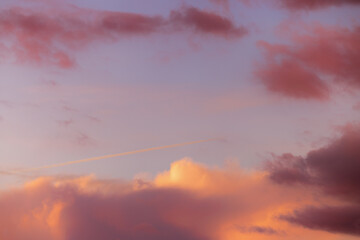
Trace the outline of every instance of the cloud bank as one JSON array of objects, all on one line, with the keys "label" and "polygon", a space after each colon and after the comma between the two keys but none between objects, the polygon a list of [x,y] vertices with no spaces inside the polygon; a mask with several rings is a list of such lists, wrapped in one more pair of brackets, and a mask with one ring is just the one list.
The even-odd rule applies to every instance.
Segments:
[{"label": "cloud bank", "polygon": [[360,209],[359,174],[360,170],[359,159],[360,132],[356,125],[344,129],[343,135],[326,146],[309,152],[306,157],[297,156],[287,153],[267,162],[265,171],[246,172],[239,167],[230,165],[224,168],[210,168],[186,158],[173,163],[170,170],[159,174],[151,182],[139,179],[127,182],[116,180],[99,180],[91,176],[81,177],[41,177],[28,183],[21,188],[0,192],[0,208],[2,213],[0,217],[0,236],[5,239],[43,239],[69,240],[74,239],[191,239],[195,240],[210,239],[295,239],[300,236],[305,239],[337,239],[338,235],[332,234],[346,234],[349,239],[360,235],[359,229]]},{"label": "cloud bank", "polygon": [[[276,207],[279,196],[271,197],[265,201],[253,199],[256,195],[260,194],[264,186],[258,182],[257,177],[246,175],[236,171],[210,169],[194,163],[189,158],[173,163],[170,171],[160,174],[153,182],[145,182],[141,180],[130,182],[123,182],[115,180],[97,180],[91,177],[43,177],[28,183],[22,188],[1,193],[0,198],[0,206],[2,213],[0,220],[1,225],[0,236],[7,239],[24,239],[30,236],[34,239],[133,239],[223,239],[230,234],[243,234],[232,224],[247,225],[254,221],[248,217],[255,211],[267,208],[271,205]],[[263,235],[262,228],[251,227],[258,234]],[[251,185],[251,192],[250,197],[248,191]],[[245,182],[250,185],[246,187]]]}]

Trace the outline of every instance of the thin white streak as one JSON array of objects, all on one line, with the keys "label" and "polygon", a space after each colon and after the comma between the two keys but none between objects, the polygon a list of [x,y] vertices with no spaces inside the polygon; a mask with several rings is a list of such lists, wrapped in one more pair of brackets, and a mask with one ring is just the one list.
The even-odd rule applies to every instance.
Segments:
[{"label": "thin white streak", "polygon": [[36,171],[44,169],[55,168],[70,165],[88,162],[101,160],[116,157],[135,154],[140,153],[159,150],[170,148],[180,147],[182,146],[189,145],[206,142],[218,140],[219,139],[208,139],[206,140],[202,140],[183,143],[156,147],[143,149],[132,151],[122,153],[106,155],[97,157],[83,159],[79,160],[71,161],[55,164],[44,166],[14,171],[11,173],[18,174],[29,172]]}]

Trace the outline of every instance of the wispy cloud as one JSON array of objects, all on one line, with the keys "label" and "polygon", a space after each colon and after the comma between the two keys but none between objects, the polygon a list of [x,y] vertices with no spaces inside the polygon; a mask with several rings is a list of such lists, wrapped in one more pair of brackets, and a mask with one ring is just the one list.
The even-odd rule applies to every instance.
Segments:
[{"label": "wispy cloud", "polygon": [[283,7],[287,8],[291,10],[312,10],[324,8],[334,6],[355,5],[360,5],[360,2],[357,0],[306,0],[300,0],[302,1],[294,0],[279,0]]},{"label": "wispy cloud", "polygon": [[40,64],[54,65],[65,69],[74,67],[76,63],[75,59],[71,52],[82,49],[91,43],[100,42],[113,42],[129,37],[144,37],[154,33],[169,34],[187,31],[197,34],[227,39],[234,38],[239,38],[243,36],[247,33],[247,29],[242,26],[237,27],[229,18],[210,12],[191,7],[184,7],[170,12],[169,17],[157,16],[151,16],[133,13],[84,9],[70,5],[65,8],[61,7],[44,11],[40,11],[30,8],[21,8],[17,7],[0,10],[0,41],[6,42],[18,62],[34,62]]},{"label": "wispy cloud", "polygon": [[259,64],[255,72],[256,75],[270,91],[289,97],[300,99],[309,99],[324,100],[329,99],[334,82],[340,85],[354,89],[360,89],[360,74],[357,67],[360,60],[359,42],[360,40],[360,27],[356,26],[352,29],[333,27],[316,26],[309,29],[309,33],[304,35],[296,33],[292,33],[293,45],[277,44],[273,44],[263,41],[259,42],[258,46],[265,50],[265,57],[266,61]]}]

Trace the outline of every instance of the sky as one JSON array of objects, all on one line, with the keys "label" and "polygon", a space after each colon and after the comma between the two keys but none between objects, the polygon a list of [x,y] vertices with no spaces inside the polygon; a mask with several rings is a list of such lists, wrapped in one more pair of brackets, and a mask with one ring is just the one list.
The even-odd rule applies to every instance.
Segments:
[{"label": "sky", "polygon": [[77,239],[116,239],[267,240],[327,239],[334,240],[351,240],[360,238],[360,18],[360,2],[355,0],[141,0],[0,0],[0,239],[72,240]]}]

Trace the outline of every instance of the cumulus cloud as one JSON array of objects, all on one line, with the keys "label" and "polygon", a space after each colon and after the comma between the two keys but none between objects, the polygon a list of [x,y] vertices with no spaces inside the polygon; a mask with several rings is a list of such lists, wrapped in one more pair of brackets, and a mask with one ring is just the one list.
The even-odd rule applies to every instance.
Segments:
[{"label": "cumulus cloud", "polygon": [[[32,181],[20,188],[0,193],[0,208],[2,213],[0,217],[0,237],[6,239],[35,239],[39,240],[46,239],[66,240],[75,239],[188,239],[198,240],[207,239],[234,239],[249,236],[256,237],[250,239],[277,239],[278,228],[283,226],[280,220],[276,220],[275,216],[282,212],[282,205],[292,203],[296,205],[296,201],[310,199],[308,194],[300,193],[286,190],[287,195],[284,199],[284,191],[266,180],[263,173],[247,173],[238,168],[220,169],[213,169],[194,163],[189,159],[183,159],[172,164],[170,170],[158,175],[153,181],[147,182],[140,180],[125,182],[114,180],[98,180],[92,177],[42,177]],[[265,198],[260,196],[265,192],[272,192]],[[278,225],[272,226],[273,221]],[[271,222],[267,222],[270,217]]]},{"label": "cumulus cloud", "polygon": [[[172,163],[170,170],[159,174],[153,181],[136,180],[132,181],[100,180],[90,176],[84,177],[41,177],[28,183],[21,188],[0,192],[0,208],[2,213],[0,217],[0,237],[6,239],[51,239],[60,240],[83,239],[190,239],[196,240],[259,239],[291,239],[298,234],[296,227],[288,226],[286,222],[307,226],[300,221],[309,215],[301,210],[308,204],[314,204],[315,200],[312,192],[305,189],[289,188],[268,181],[267,174],[263,172],[247,172],[238,167],[231,166],[224,168],[211,168],[193,162],[189,158]],[[332,239],[332,235],[326,232],[334,232],[354,233],[347,231],[330,230],[325,227],[314,227],[325,231],[318,233],[310,230],[301,232],[303,238]],[[338,218],[338,223],[344,225],[352,220],[351,216],[347,218]],[[294,209],[302,209],[293,212]]]},{"label": "cumulus cloud", "polygon": [[[22,189],[2,194],[0,200],[0,204],[2,211],[0,237],[8,239],[65,239],[180,239],[207,239],[203,232],[198,232],[197,228],[211,227],[228,214],[229,210],[224,209],[227,205],[216,199],[202,199],[184,191],[173,189],[153,189],[136,190],[136,186],[131,184],[124,184],[114,181],[104,182],[83,178],[65,178],[61,179],[47,178],[42,178],[30,183]],[[211,211],[215,218],[208,221],[205,216],[207,211]],[[192,223],[194,227],[188,227]]]},{"label": "cumulus cloud", "polygon": [[169,18],[158,16],[151,16],[133,13],[84,9],[76,7],[61,7],[55,10],[38,11],[31,8],[25,8],[16,7],[8,9],[2,9],[0,12],[0,40],[3,47],[9,49],[14,55],[17,61],[24,62],[35,62],[37,63],[55,65],[62,68],[70,68],[75,66],[75,59],[69,52],[80,49],[94,42],[105,41],[109,42],[113,41],[117,41],[126,37],[145,36],[150,34],[161,33],[167,34],[182,31],[191,31],[201,35],[206,35],[225,38],[241,37],[248,31],[243,27],[236,27],[233,22],[229,19],[216,14],[191,7],[184,7],[178,10],[172,11]]},{"label": "cumulus cloud", "polygon": [[[358,26],[353,29],[341,28],[331,28],[317,27],[311,30],[309,34],[305,35],[300,35],[294,34],[293,39],[294,45],[278,44],[272,44],[263,41],[258,44],[266,53],[265,57],[266,61],[259,65],[255,72],[256,76],[262,81],[269,91],[275,92],[288,97],[307,99],[314,99],[323,100],[328,98],[332,81],[347,87],[360,89],[360,73],[358,67],[360,60],[360,27]],[[328,80],[330,77],[333,81]]]}]

